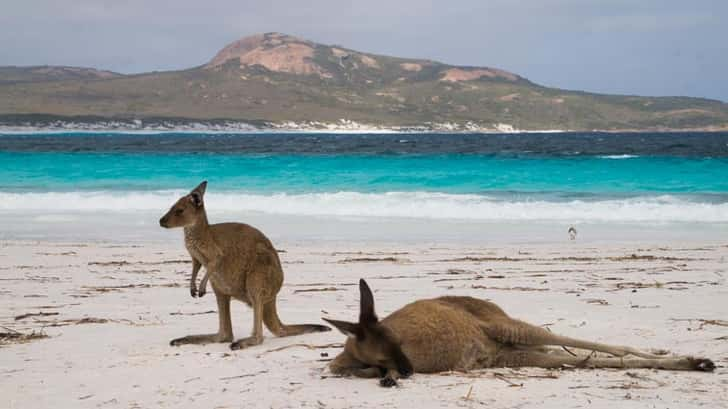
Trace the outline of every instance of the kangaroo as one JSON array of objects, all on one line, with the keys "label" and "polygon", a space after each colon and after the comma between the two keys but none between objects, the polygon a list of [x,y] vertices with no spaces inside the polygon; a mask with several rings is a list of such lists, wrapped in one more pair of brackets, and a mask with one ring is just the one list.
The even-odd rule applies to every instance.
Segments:
[{"label": "kangaroo", "polygon": [[[358,323],[323,318],[348,337],[343,351],[329,365],[332,373],[370,378],[380,377],[380,386],[395,386],[399,377],[409,377],[413,372],[430,373],[454,370],[466,371],[474,368],[531,366],[546,368],[558,368],[564,366],[599,368],[648,368],[674,370],[712,371],[716,366],[710,359],[685,357],[664,357],[629,347],[603,344],[556,335],[544,329],[510,317],[494,303],[467,296],[445,296],[433,299],[418,300],[405,306],[379,321],[375,311],[372,292],[364,280],[360,280],[360,314]],[[570,347],[594,351],[588,357],[577,357],[547,346]],[[617,357],[594,357],[595,351],[610,354]],[[625,359],[629,354],[640,358]]]},{"label": "kangaroo", "polygon": [[[276,307],[276,297],[282,285],[284,277],[278,254],[269,239],[261,232],[250,225],[239,223],[229,223],[209,224],[204,204],[204,198],[207,182],[203,181],[200,185],[178,200],[160,220],[160,225],[165,228],[183,227],[186,247],[192,259],[194,277],[204,265],[217,301],[219,321],[218,332],[213,334],[190,335],[172,340],[169,345],[200,344],[219,342],[232,342],[230,348],[235,350],[261,344],[263,340],[263,322],[276,337],[289,336],[313,332],[329,331],[330,327],[315,324],[283,325],[279,319]],[[231,297],[253,307],[254,321],[252,336],[233,341],[230,308]]]}]

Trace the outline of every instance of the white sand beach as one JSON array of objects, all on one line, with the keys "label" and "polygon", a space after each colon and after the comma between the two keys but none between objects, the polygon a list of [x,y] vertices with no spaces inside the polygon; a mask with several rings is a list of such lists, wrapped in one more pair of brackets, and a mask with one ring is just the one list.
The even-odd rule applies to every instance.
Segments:
[{"label": "white sand beach", "polygon": [[[728,400],[728,286],[728,242],[715,237],[700,241],[694,233],[682,241],[653,234],[652,240],[599,242],[562,237],[559,241],[521,242],[430,240],[391,241],[367,239],[346,241],[291,239],[277,233],[272,237],[284,263],[286,281],[279,295],[279,314],[286,323],[322,323],[321,316],[355,321],[358,310],[357,279],[366,278],[374,291],[378,313],[381,317],[418,298],[463,294],[495,301],[511,315],[573,337],[645,348],[666,348],[673,353],[709,357],[719,366],[714,373],[620,370],[501,368],[466,373],[417,374],[391,389],[380,388],[376,380],[339,378],[325,371],[326,363],[342,350],[343,335],[335,331],[278,339],[267,332],[263,345],[233,352],[224,344],[170,347],[171,338],[217,330],[216,306],[212,292],[200,299],[191,299],[187,283],[191,268],[179,230],[145,240],[102,241],[95,239],[39,241],[5,239],[0,244],[0,323],[3,336],[0,346],[0,408],[92,407],[109,408],[187,407],[250,408],[490,407],[495,408],[659,408],[726,407]],[[235,302],[232,311],[235,338],[248,336],[252,325],[252,310]],[[25,339],[30,333],[43,337]]]}]

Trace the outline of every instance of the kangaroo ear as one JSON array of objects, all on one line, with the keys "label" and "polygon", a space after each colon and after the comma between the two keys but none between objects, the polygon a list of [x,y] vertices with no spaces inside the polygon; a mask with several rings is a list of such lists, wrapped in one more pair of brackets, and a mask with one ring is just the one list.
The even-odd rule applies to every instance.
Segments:
[{"label": "kangaroo ear", "polygon": [[358,324],[350,322],[321,318],[336,328],[341,332],[348,337],[353,338],[361,338],[362,332]]},{"label": "kangaroo ear", "polygon": [[194,206],[199,207],[201,207],[203,203],[203,197],[198,192],[194,191],[189,194],[190,200]]},{"label": "kangaroo ear", "polygon": [[359,282],[360,296],[360,312],[359,323],[367,325],[376,323],[379,320],[375,312],[373,295],[367,283],[362,278]]},{"label": "kangaroo ear", "polygon": [[191,191],[190,196],[191,200],[194,205],[198,207],[202,206],[203,202],[203,198],[206,190],[207,182],[208,181],[204,181],[199,184],[196,188]]},{"label": "kangaroo ear", "polygon": [[192,194],[196,192],[200,194],[200,196],[204,196],[206,190],[207,182],[208,181],[203,181],[196,187],[192,190]]}]

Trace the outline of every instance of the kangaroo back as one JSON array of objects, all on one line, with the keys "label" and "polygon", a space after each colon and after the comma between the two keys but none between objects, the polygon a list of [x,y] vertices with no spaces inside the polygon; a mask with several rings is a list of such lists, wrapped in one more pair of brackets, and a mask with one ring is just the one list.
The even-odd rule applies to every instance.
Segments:
[{"label": "kangaroo back", "polygon": [[483,322],[489,322],[496,321],[500,319],[509,319],[509,316],[497,305],[489,301],[467,296],[445,296],[434,299],[439,302],[451,305],[455,308],[460,309],[476,317]]},{"label": "kangaroo back", "polygon": [[468,297],[444,297],[442,298],[416,301],[396,311],[381,321],[381,325],[387,327],[399,336],[403,352],[409,357],[415,371],[424,373],[454,370],[465,370],[489,365],[488,357],[494,355],[497,345],[482,332],[482,323],[476,315],[469,311],[474,310],[484,317],[488,313],[478,309],[478,300]]}]

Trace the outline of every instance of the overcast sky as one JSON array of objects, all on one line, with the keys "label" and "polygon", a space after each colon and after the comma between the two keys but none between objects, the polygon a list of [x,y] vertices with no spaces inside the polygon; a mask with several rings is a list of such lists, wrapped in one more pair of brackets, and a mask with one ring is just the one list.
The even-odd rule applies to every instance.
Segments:
[{"label": "overcast sky", "polygon": [[544,85],[606,93],[701,96],[728,101],[728,0],[719,0],[401,0],[318,1],[314,0],[76,0],[0,0],[0,65],[29,65],[50,64],[98,67],[125,73],[183,68],[203,64],[227,43],[253,33],[277,31],[328,44],[338,44],[357,50],[390,55],[433,59],[453,64],[504,68]]}]

